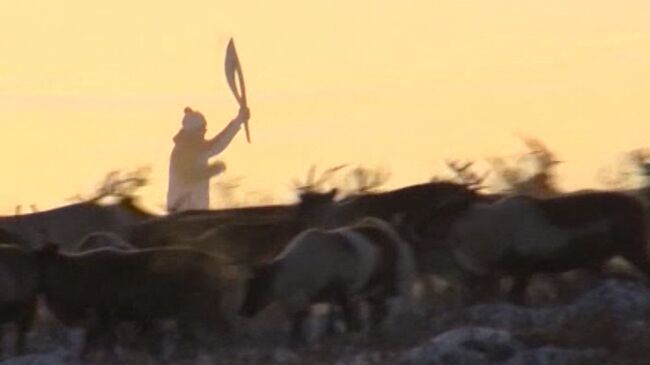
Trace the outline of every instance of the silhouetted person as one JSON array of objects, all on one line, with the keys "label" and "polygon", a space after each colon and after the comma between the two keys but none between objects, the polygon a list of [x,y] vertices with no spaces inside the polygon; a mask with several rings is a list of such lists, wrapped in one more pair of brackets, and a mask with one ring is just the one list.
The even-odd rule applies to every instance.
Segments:
[{"label": "silhouetted person", "polygon": [[209,164],[209,159],[225,150],[240,129],[241,125],[249,119],[249,108],[242,108],[236,117],[219,133],[211,139],[205,140],[206,126],[206,119],[201,113],[186,106],[184,111],[185,115],[182,120],[182,127],[173,139],[175,144],[170,157],[168,192],[167,196],[167,208],[169,212],[174,212],[195,209],[209,209],[209,179],[225,171],[226,167],[224,163],[219,160]]}]

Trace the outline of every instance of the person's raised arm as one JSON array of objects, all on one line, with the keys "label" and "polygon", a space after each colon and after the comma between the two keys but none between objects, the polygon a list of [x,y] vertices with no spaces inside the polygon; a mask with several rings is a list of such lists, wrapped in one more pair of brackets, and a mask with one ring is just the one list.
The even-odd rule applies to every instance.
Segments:
[{"label": "person's raised arm", "polygon": [[238,115],[219,133],[214,137],[208,141],[208,147],[207,152],[208,156],[213,156],[218,154],[225,150],[240,129],[242,124],[246,122],[250,117],[250,113],[248,107],[244,107],[239,110]]}]

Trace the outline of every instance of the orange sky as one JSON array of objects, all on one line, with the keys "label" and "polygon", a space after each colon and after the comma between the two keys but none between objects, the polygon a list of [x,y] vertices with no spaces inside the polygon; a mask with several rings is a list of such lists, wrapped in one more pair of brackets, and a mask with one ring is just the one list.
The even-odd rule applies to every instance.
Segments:
[{"label": "orange sky", "polygon": [[242,133],[221,157],[230,167],[223,179],[241,177],[242,191],[287,198],[293,178],[303,177],[312,162],[324,167],[346,162],[383,167],[392,171],[391,186],[423,181],[444,168],[444,158],[480,159],[496,155],[511,155],[525,150],[516,135],[533,135],[545,141],[566,163],[559,169],[565,189],[597,185],[597,170],[615,162],[627,150],[647,146],[650,133],[648,98],[650,94],[650,3],[643,1],[602,2],[585,0],[532,2],[494,0],[481,2],[456,0],[408,1],[239,1],[190,0],[174,5],[158,2],[116,0],[99,4],[80,0],[1,2],[0,8],[0,130],[2,137],[0,161],[4,174],[0,192],[0,213],[12,212],[16,204],[37,204],[41,209],[63,204],[68,196],[89,193],[108,171],[148,165],[152,168],[152,185],[143,191],[146,203],[154,208],[164,203],[168,154],[185,105],[203,111],[214,133],[238,111],[222,72],[226,41],[234,36],[245,74],[251,111],[252,146],[246,144]]}]

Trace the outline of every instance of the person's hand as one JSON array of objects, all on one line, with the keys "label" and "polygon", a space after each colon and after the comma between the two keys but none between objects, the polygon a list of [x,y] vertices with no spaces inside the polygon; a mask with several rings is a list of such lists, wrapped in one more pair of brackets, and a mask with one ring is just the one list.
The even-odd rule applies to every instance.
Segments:
[{"label": "person's hand", "polygon": [[239,110],[238,119],[243,120],[241,121],[246,121],[250,119],[250,109],[246,106],[242,106]]},{"label": "person's hand", "polygon": [[211,163],[209,167],[211,177],[212,176],[222,173],[226,170],[226,165],[224,162],[220,161],[216,161],[212,163]]}]

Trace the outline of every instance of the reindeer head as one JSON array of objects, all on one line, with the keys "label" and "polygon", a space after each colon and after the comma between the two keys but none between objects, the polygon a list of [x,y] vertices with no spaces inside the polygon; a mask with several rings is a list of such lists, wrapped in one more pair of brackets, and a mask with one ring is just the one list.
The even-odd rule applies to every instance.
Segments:
[{"label": "reindeer head", "polygon": [[630,158],[632,161],[641,172],[641,173],[646,179],[650,178],[650,151],[645,149],[636,149],[629,153]]}]

